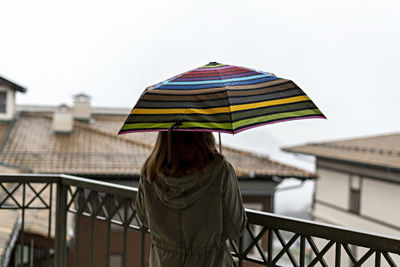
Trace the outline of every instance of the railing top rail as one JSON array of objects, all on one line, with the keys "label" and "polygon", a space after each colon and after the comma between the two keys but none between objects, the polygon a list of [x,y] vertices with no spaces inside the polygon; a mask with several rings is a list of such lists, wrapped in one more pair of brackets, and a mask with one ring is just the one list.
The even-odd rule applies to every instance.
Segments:
[{"label": "railing top rail", "polygon": [[53,183],[60,182],[60,174],[35,174],[5,173],[0,173],[0,182],[21,183],[27,182],[36,183]]},{"label": "railing top rail", "polygon": [[285,216],[248,209],[245,210],[249,220],[249,223],[291,232],[297,233],[308,236],[318,237],[331,240],[342,243],[351,244],[371,248],[378,251],[385,251],[400,254],[400,237],[393,236],[356,230],[340,226],[323,223]]},{"label": "railing top rail", "polygon": [[136,187],[128,186],[112,183],[101,181],[85,178],[68,175],[60,175],[61,180],[60,183],[70,185],[105,193],[119,195],[117,196],[122,196],[128,198],[135,198],[138,190]]},{"label": "railing top rail", "polygon": [[137,190],[137,188],[128,186],[120,185],[115,183],[111,183],[85,178],[70,175],[58,174],[10,174],[0,174],[0,182],[21,183],[27,182],[32,183],[59,183],[67,185],[75,186],[95,191],[107,193],[129,198],[135,198]]}]

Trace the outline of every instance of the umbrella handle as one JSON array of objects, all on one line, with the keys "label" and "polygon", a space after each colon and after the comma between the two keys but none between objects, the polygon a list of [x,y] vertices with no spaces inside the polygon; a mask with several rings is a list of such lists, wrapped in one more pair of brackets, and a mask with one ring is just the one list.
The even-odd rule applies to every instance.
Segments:
[{"label": "umbrella handle", "polygon": [[181,121],[179,121],[175,123],[168,129],[168,135],[167,139],[168,139],[167,143],[168,147],[167,156],[167,161],[169,168],[172,162],[172,134],[173,128],[182,124]]},{"label": "umbrella handle", "polygon": [[218,132],[219,142],[219,151],[222,155],[222,147],[221,138],[221,134],[222,133]]}]

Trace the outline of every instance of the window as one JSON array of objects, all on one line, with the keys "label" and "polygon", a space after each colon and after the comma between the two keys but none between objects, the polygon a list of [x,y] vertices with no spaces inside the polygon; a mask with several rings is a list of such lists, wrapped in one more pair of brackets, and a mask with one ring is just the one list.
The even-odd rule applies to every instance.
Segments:
[{"label": "window", "polygon": [[353,213],[358,214],[360,213],[360,208],[361,188],[361,178],[357,176],[351,176],[350,179],[350,186],[349,211]]},{"label": "window", "polygon": [[16,265],[21,265],[21,260],[24,265],[29,263],[29,251],[30,247],[26,245],[23,246],[18,244],[17,246],[17,250],[15,254],[15,259]]},{"label": "window", "polygon": [[5,91],[1,92],[0,93],[0,113],[6,113],[6,100],[7,92],[3,92]]},{"label": "window", "polygon": [[359,214],[360,210],[360,190],[355,189],[351,188],[350,191],[350,207],[349,207],[351,212],[357,214]]}]

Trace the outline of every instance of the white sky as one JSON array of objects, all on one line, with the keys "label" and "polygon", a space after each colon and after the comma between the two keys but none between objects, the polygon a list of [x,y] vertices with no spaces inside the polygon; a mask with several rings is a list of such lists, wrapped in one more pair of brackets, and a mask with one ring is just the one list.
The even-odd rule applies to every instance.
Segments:
[{"label": "white sky", "polygon": [[82,92],[92,95],[93,106],[127,107],[131,109],[145,87],[212,61],[248,67],[274,73],[279,77],[292,79],[307,93],[327,116],[328,120],[307,120],[283,123],[254,129],[234,136],[223,135],[223,142],[265,154],[290,163],[298,163],[287,155],[278,152],[280,146],[339,139],[400,131],[400,91],[398,78],[400,70],[400,2],[380,0],[328,1],[249,0],[245,1],[222,0],[174,1],[14,1],[2,0],[0,6],[0,74],[28,88],[27,94],[18,94],[17,103],[22,104],[58,105],[62,103],[72,104],[72,95]]}]

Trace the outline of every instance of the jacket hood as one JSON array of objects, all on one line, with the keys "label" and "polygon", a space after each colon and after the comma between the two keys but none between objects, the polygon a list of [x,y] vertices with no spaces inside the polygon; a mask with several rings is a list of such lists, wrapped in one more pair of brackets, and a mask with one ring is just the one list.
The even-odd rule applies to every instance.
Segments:
[{"label": "jacket hood", "polygon": [[204,193],[213,182],[216,175],[219,175],[220,171],[226,169],[221,166],[226,162],[222,156],[217,156],[214,160],[210,162],[198,172],[180,177],[164,176],[157,177],[152,184],[153,189],[160,200],[169,207],[175,209],[182,209],[188,207],[204,194]]}]

